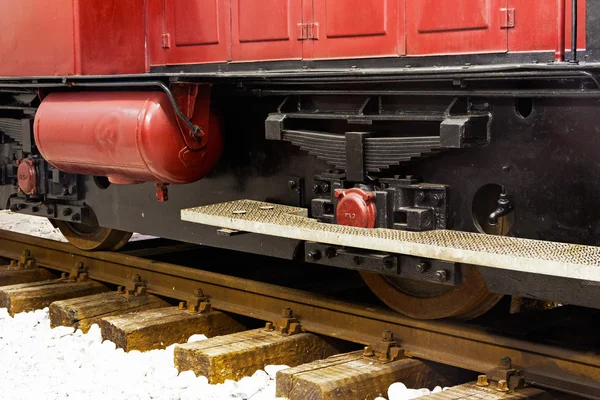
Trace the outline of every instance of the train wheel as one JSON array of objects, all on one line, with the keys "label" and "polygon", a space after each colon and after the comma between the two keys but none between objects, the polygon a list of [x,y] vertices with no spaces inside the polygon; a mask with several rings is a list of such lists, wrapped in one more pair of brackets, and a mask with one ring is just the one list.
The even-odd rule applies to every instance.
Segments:
[{"label": "train wheel", "polygon": [[57,227],[69,242],[74,246],[82,250],[91,251],[103,250],[108,251],[116,251],[123,247],[128,242],[133,233],[113,229],[105,228],[98,226],[91,226],[55,220],[51,223]]},{"label": "train wheel", "polygon": [[430,319],[453,318],[466,320],[475,318],[487,312],[502,299],[502,295],[490,293],[482,276],[475,265],[462,265],[462,284],[454,287],[425,282],[415,281],[402,278],[395,278],[368,272],[361,272],[361,275],[371,290],[386,304],[393,309],[409,317],[420,319]]}]

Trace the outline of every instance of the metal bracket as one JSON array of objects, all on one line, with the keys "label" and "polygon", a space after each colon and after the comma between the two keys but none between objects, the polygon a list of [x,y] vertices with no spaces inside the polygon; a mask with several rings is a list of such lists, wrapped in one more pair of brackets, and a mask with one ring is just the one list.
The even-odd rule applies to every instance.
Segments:
[{"label": "metal bracket", "polygon": [[500,11],[500,28],[503,29],[514,28],[515,26],[515,8],[501,8]]},{"label": "metal bracket", "polygon": [[300,23],[296,26],[298,26],[298,40],[318,40],[319,36],[319,23]]},{"label": "metal bracket", "polygon": [[84,267],[83,262],[79,261],[81,262],[77,262],[75,268],[71,269],[70,273],[61,273],[61,279],[66,280],[70,282],[84,282],[89,280],[89,275],[86,268]]},{"label": "metal bracket", "polygon": [[31,254],[30,249],[25,249],[22,253],[18,260],[11,260],[10,265],[11,267],[21,269],[26,269],[38,267],[35,258]]},{"label": "metal bracket", "polygon": [[187,299],[186,301],[180,302],[178,308],[181,310],[187,309],[189,311],[203,314],[212,311],[212,305],[209,300],[204,294],[202,289],[196,289],[193,296]]},{"label": "metal bracket", "polygon": [[275,331],[282,335],[292,335],[302,333],[302,327],[298,319],[293,316],[293,312],[291,308],[287,307],[282,312],[282,318],[281,318],[273,323],[269,322],[265,325],[265,330],[270,331],[276,330]]},{"label": "metal bracket", "polygon": [[505,357],[500,360],[498,367],[497,367],[486,373],[486,376],[491,379],[498,382],[498,386],[500,391],[504,391],[513,390],[523,385],[524,381],[523,377],[519,376],[519,372],[517,369],[513,368],[512,361],[509,357]]},{"label": "metal bracket", "polygon": [[123,294],[127,297],[137,297],[141,296],[146,295],[146,285],[142,281],[142,277],[138,274],[134,274],[131,281],[125,286],[119,286],[117,290],[118,293]]},{"label": "metal bracket", "polygon": [[324,244],[313,242],[305,242],[305,262],[363,271],[373,272],[388,276],[435,283],[450,286],[456,286],[461,284],[462,280],[460,264],[455,263],[396,254],[384,253]]},{"label": "metal bracket", "polygon": [[372,345],[366,346],[363,353],[364,357],[375,357],[382,362],[392,362],[404,358],[404,350],[399,345],[397,341],[395,340],[392,332],[388,330],[384,330],[380,340]]}]

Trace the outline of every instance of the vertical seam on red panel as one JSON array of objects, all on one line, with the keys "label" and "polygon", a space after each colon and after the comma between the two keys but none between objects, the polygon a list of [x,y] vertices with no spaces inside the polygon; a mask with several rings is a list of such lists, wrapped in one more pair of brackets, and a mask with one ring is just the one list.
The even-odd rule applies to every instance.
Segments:
[{"label": "vertical seam on red panel", "polygon": [[[509,48],[509,36],[511,29],[506,29],[506,48],[505,52],[508,53],[509,53],[510,49]],[[509,0],[505,0],[505,4],[504,5],[507,10],[508,10],[510,3],[510,1]]]},{"label": "vertical seam on red panel", "polygon": [[149,36],[149,14],[148,9],[149,11],[148,0],[144,0],[144,5],[143,9],[144,17],[144,54],[145,72],[150,72],[150,57]]},{"label": "vertical seam on red panel", "polygon": [[228,61],[232,62],[233,60],[233,1],[237,1],[235,0],[229,0],[229,52],[227,58]]},{"label": "vertical seam on red panel", "polygon": [[80,17],[79,19],[80,12],[80,7],[79,0],[73,0],[73,36],[74,48],[73,52],[74,56],[74,74],[78,75],[82,74],[82,68],[81,45]]}]

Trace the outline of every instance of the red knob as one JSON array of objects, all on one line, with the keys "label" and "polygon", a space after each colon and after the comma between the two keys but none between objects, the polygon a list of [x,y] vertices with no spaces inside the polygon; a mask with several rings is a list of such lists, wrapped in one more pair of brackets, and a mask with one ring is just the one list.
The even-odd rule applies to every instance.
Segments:
[{"label": "red knob", "polygon": [[346,190],[335,190],[335,196],[339,199],[337,205],[336,214],[337,224],[342,225],[364,228],[372,228],[375,226],[376,214],[376,209],[374,201],[375,196],[373,192],[368,192],[358,188],[353,188]]}]

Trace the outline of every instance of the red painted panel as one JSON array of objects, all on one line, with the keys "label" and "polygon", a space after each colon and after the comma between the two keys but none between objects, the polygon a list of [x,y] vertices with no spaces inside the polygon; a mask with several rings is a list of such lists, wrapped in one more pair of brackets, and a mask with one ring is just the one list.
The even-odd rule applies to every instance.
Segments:
[{"label": "red painted panel", "polygon": [[508,38],[507,29],[501,29],[501,9],[507,7],[507,0],[406,0],[407,54],[412,55],[500,52],[506,52]]},{"label": "red painted panel", "polygon": [[230,0],[148,0],[148,39],[150,50],[150,65],[185,64],[230,61]]},{"label": "red painted panel", "polygon": [[46,76],[84,74],[110,74],[143,73],[145,69],[145,43],[144,0],[55,0],[50,7],[48,1],[32,0],[17,2],[10,0],[0,0],[0,61],[0,75],[13,76],[41,75]]},{"label": "red painted panel", "polygon": [[302,59],[302,43],[298,37],[298,26],[302,21],[302,0],[232,0],[232,60],[237,61],[291,59]]},{"label": "red painted panel", "polygon": [[97,74],[117,74],[142,73],[146,70],[145,59],[145,35],[144,0],[74,0],[73,2],[76,13],[75,26],[75,36],[79,43],[75,55],[77,64],[76,69],[77,73],[88,75]]},{"label": "red painted panel", "polygon": [[0,76],[72,75],[75,71],[73,23],[73,0],[53,0],[51,8],[47,0],[32,0],[26,1],[0,0]]},{"label": "red painted panel", "polygon": [[[556,0],[552,0],[545,2],[543,7],[531,0],[509,0],[509,7],[515,9],[515,27],[510,29],[508,33],[508,47],[510,52],[525,51],[548,50],[554,50],[556,46],[557,13],[558,11]],[[578,0],[578,49],[585,49],[586,43],[586,0]],[[571,0],[567,0],[566,31],[566,39],[567,49],[570,49],[571,43],[571,14],[572,4]]]},{"label": "red painted panel", "polygon": [[318,26],[318,40],[313,41],[314,51],[314,58],[374,57],[383,56],[396,56],[404,53],[404,0],[313,0],[314,12],[314,21]]}]

